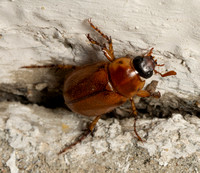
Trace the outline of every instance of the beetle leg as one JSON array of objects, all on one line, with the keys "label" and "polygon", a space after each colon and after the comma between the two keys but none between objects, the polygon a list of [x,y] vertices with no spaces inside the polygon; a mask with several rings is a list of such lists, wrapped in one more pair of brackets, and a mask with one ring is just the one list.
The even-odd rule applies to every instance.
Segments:
[{"label": "beetle leg", "polygon": [[91,21],[91,19],[88,19],[88,21],[91,27],[95,30],[104,38],[105,38],[109,43],[110,39],[108,36],[101,32],[101,31],[98,27],[94,26],[94,25]]},{"label": "beetle leg", "polygon": [[152,81],[151,82],[151,83],[146,86],[145,90],[139,90],[136,94],[137,96],[142,97],[151,97],[149,96],[156,98],[160,98],[161,96],[160,92],[155,90],[157,89],[156,88],[158,84],[158,81],[154,80]]},{"label": "beetle leg", "polygon": [[89,126],[89,130],[92,132],[94,129],[94,128],[98,121],[101,117],[101,115],[98,115],[92,122]]},{"label": "beetle leg", "polygon": [[142,138],[138,135],[136,128],[137,115],[137,111],[132,97],[130,100],[131,101],[132,109],[134,116],[135,120],[134,121],[134,131],[139,141],[143,142]]},{"label": "beetle leg", "polygon": [[156,98],[160,98],[161,96],[160,92],[159,91],[155,92],[154,90],[154,92],[150,92],[146,90],[140,90],[136,95],[140,97],[151,97],[149,96]]},{"label": "beetle leg", "polygon": [[88,131],[84,131],[86,132],[82,134],[78,139],[78,140],[68,146],[61,150],[58,154],[59,155],[65,152],[70,149],[77,144],[84,140],[91,132],[90,130],[86,130]]},{"label": "beetle leg", "polygon": [[101,116],[102,115],[99,115],[96,117],[95,118],[89,126],[87,130],[77,139],[78,140],[68,146],[61,150],[58,154],[59,155],[65,152],[70,149],[77,144],[82,142],[87,136],[93,132],[94,128]]},{"label": "beetle leg", "polygon": [[113,56],[107,48],[105,44],[102,45],[98,42],[91,38],[89,34],[86,35],[89,41],[93,44],[95,44],[101,47],[102,50],[107,59],[112,62],[114,59],[114,57]]},{"label": "beetle leg", "polygon": [[150,92],[149,92],[146,90],[139,90],[136,95],[140,97],[147,97],[151,96]]},{"label": "beetle leg", "polygon": [[38,65],[33,65],[27,66],[23,66],[20,68],[51,68],[66,69],[74,69],[77,67],[73,65],[55,64],[57,65],[53,64],[48,64],[50,65],[40,65],[42,66]]},{"label": "beetle leg", "polygon": [[151,56],[152,52],[153,54],[153,49],[155,48],[151,48],[149,52],[148,52],[146,56]]},{"label": "beetle leg", "polygon": [[107,54],[109,54],[109,58],[105,55],[108,59],[109,61],[113,61],[115,59],[114,54],[112,43],[112,39],[111,36],[109,37],[102,32],[98,27],[94,26],[94,25],[91,21],[91,19],[88,19],[88,21],[91,27],[98,32],[101,36],[107,40],[109,46],[109,50],[107,50]]}]

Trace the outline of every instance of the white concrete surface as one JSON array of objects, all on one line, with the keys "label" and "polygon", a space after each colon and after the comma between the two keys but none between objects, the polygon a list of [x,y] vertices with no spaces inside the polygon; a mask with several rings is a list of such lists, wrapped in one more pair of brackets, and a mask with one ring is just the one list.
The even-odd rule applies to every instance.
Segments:
[{"label": "white concrete surface", "polygon": [[[44,1],[36,0],[32,1],[22,0],[0,0],[0,89],[4,83],[12,87],[11,92],[15,94],[20,94],[13,88],[17,84],[25,86],[30,89],[34,83],[46,87],[46,80],[55,81],[45,72],[38,72],[19,68],[22,66],[35,64],[40,65],[51,63],[55,61],[67,64],[79,64],[105,59],[102,53],[90,45],[84,34],[91,33],[92,37],[99,38],[97,34],[92,31],[86,20],[92,18],[93,23],[99,27],[103,32],[112,37],[116,58],[128,54],[135,56],[146,52],[154,46],[154,54],[160,64],[165,63],[165,67],[159,67],[158,71],[175,70],[178,75],[166,78],[162,78],[156,75],[149,82],[153,79],[159,80],[158,90],[163,94],[169,92],[181,98],[198,100],[200,89],[200,48],[200,8],[199,1],[173,0],[169,1],[159,0],[138,0],[128,1],[116,0],[110,1],[102,0],[84,1],[78,0],[74,1],[66,0],[54,1],[48,0]],[[0,162],[0,165],[7,165],[12,173],[22,170],[41,170],[57,172],[61,170],[87,172],[103,171],[128,172],[140,170],[152,170],[162,172],[175,169],[173,164],[183,159],[183,164],[177,168],[185,171],[189,166],[187,159],[195,158],[190,169],[200,171],[199,164],[199,118],[194,116],[189,117],[178,114],[173,114],[172,118],[168,119],[139,120],[139,133],[148,140],[143,144],[137,142],[133,136],[133,132],[124,132],[121,123],[133,125],[133,119],[119,121],[112,119],[106,121],[100,120],[94,139],[89,138],[84,142],[73,149],[67,154],[59,157],[56,154],[65,143],[69,143],[81,133],[82,123],[88,121],[87,117],[70,113],[63,109],[48,109],[34,105],[23,105],[19,103],[9,103],[1,102],[0,130],[2,137],[2,152],[8,147]],[[150,164],[147,166],[142,163],[150,155]],[[142,131],[143,125],[150,128]],[[135,157],[134,152],[140,155]],[[158,162],[157,168],[153,167]],[[29,96],[34,93],[28,92]]]}]

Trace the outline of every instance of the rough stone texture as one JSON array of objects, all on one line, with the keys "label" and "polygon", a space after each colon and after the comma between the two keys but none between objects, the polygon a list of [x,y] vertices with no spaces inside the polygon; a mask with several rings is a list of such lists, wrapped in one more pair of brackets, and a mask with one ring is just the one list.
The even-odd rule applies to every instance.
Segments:
[{"label": "rough stone texture", "polygon": [[200,121],[197,117],[188,115],[185,119],[179,114],[173,114],[172,118],[166,119],[142,119],[138,120],[138,132],[146,142],[142,143],[137,141],[133,131],[134,118],[125,118],[121,120],[114,118],[99,121],[94,137],[88,137],[83,143],[79,144],[65,154],[61,155],[56,155],[64,145],[72,142],[81,132],[81,127],[90,120],[82,116],[75,115],[63,108],[52,109],[48,109],[35,105],[24,105],[17,103],[2,102],[0,106],[0,122],[1,148],[0,153],[1,157],[1,171],[22,172],[27,171],[36,172],[40,171],[45,172],[107,172],[174,172],[194,172],[200,169],[199,161],[200,157],[199,129]]},{"label": "rough stone texture", "polygon": [[[67,0],[53,1],[1,0],[0,7],[0,95],[0,172],[7,172],[128,172],[200,172],[199,162],[200,152],[199,140],[200,112],[199,94],[200,90],[200,73],[199,48],[200,36],[199,27],[200,10],[199,1],[180,1],[176,0],[166,1],[159,0],[109,1],[71,1]],[[62,86],[65,75],[70,73],[70,70],[42,69],[21,69],[22,66],[31,65],[57,64],[59,63],[79,65],[95,62],[105,58],[99,48],[90,45],[84,34],[90,33],[96,39],[101,39],[89,26],[86,19],[90,18],[104,32],[112,37],[116,58],[128,54],[135,56],[145,53],[154,46],[154,54],[160,64],[164,63],[165,67],[159,67],[158,70],[163,73],[167,70],[176,70],[177,76],[162,78],[156,75],[146,82],[148,83],[152,80],[159,80],[158,89],[164,95],[159,99],[136,99],[136,105],[139,111],[138,132],[146,142],[138,142],[134,135],[133,128],[134,119],[129,116],[131,106],[127,103],[99,121],[94,137],[89,137],[65,154],[58,156],[57,153],[65,144],[69,144],[79,136],[89,120],[88,118],[70,112],[64,105],[62,94]]]}]

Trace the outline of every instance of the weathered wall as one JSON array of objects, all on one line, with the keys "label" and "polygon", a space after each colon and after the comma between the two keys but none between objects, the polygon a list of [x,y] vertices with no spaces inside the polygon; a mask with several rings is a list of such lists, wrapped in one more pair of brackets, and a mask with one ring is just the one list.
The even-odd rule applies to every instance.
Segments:
[{"label": "weathered wall", "polygon": [[[0,0],[0,94],[1,98],[0,127],[1,137],[0,166],[2,170],[11,170],[11,172],[21,172],[31,170],[37,171],[41,170],[54,172],[63,170],[70,172],[118,172],[147,171],[157,172],[176,171],[190,169],[190,171],[200,171],[199,159],[199,115],[200,69],[199,50],[200,36],[199,28],[200,10],[199,1],[183,1],[173,0],[169,1],[155,0],[151,1],[145,0],[124,1],[120,0],[110,1],[103,0],[83,1],[72,1],[68,0],[50,1]],[[136,106],[141,110],[146,111],[143,119],[138,120],[138,133],[147,141],[141,145],[133,135],[133,118],[125,118],[121,120],[116,118],[111,118],[100,120],[94,137],[86,139],[83,143],[78,145],[65,155],[57,156],[56,153],[62,148],[65,143],[69,143],[77,137],[89,119],[72,113],[63,107],[62,93],[61,89],[65,74],[70,71],[59,71],[44,69],[21,69],[20,67],[28,65],[39,65],[55,63],[61,63],[79,65],[105,59],[101,51],[97,48],[90,45],[85,34],[90,33],[95,39],[100,37],[90,28],[86,20],[91,17],[93,22],[105,33],[112,36],[116,58],[130,53],[134,56],[145,53],[154,46],[154,55],[160,64],[164,63],[165,67],[159,67],[158,70],[163,73],[168,70],[175,70],[178,75],[165,78],[156,75],[146,82],[149,83],[152,79],[159,80],[158,89],[165,96],[158,100],[144,99]],[[115,111],[117,115],[124,114],[126,109],[122,108]],[[168,119],[146,118],[149,116],[168,117]],[[32,105],[34,102],[41,106]],[[189,117],[188,113],[194,115]]]}]

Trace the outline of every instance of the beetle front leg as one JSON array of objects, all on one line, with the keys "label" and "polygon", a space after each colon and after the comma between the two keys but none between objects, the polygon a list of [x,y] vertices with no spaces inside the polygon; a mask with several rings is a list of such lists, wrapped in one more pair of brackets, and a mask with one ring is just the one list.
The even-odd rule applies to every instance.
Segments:
[{"label": "beetle front leg", "polygon": [[148,52],[146,56],[152,56],[153,50],[155,48],[151,48],[149,52]]},{"label": "beetle front leg", "polygon": [[140,90],[136,95],[140,97],[149,97],[160,98],[161,96],[160,92],[159,91],[155,92],[152,92],[152,93],[146,90]]},{"label": "beetle front leg", "polygon": [[156,88],[158,84],[158,81],[154,80],[152,81],[151,82],[151,83],[147,85],[145,90],[139,90],[137,94],[136,95],[140,97],[151,97],[149,96],[156,98],[160,98],[161,96],[161,95],[159,91],[156,91]]},{"label": "beetle front leg", "polygon": [[78,137],[80,138],[76,139],[78,140],[68,146],[61,150],[58,154],[59,155],[65,152],[70,149],[77,144],[82,142],[87,136],[93,132],[94,128],[96,125],[101,116],[100,114],[99,116],[95,117],[95,118],[90,125],[89,125],[87,130],[80,136]]},{"label": "beetle front leg", "polygon": [[146,90],[139,90],[136,95],[140,97],[150,97],[151,96],[150,92],[149,92]]}]

